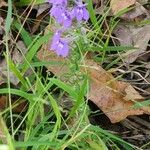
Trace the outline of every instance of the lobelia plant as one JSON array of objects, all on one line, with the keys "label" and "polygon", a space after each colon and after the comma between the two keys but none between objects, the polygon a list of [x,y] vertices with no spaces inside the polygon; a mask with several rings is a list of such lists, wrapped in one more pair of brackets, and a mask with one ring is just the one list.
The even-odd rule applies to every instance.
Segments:
[{"label": "lobelia plant", "polygon": [[72,24],[72,23],[75,19],[79,24],[83,21],[87,21],[89,18],[89,13],[86,8],[86,4],[83,4],[82,0],[80,0],[74,1],[74,7],[69,7],[68,4],[68,0],[48,0],[49,3],[52,4],[52,9],[51,7],[50,14],[52,18],[53,16],[57,23],[61,25],[61,29],[58,29],[55,33],[52,39],[52,43],[50,49],[54,51],[59,56],[65,57],[69,55],[69,42],[64,38],[63,33],[67,29],[71,28]]}]

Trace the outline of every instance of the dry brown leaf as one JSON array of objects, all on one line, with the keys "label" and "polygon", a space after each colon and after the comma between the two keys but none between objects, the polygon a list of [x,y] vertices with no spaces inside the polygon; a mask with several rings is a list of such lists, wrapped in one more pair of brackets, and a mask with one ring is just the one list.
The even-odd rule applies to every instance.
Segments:
[{"label": "dry brown leaf", "polygon": [[[139,115],[145,113],[150,113],[149,108],[133,109],[130,108],[134,105],[135,101],[143,101],[143,97],[139,95],[139,93],[129,84],[124,82],[116,81],[116,80],[111,74],[107,72],[96,63],[91,60],[86,60],[84,64],[86,65],[81,65],[81,70],[82,72],[87,71],[90,77],[90,90],[88,94],[88,99],[89,99],[93,102],[108,116],[112,123],[118,122],[124,119],[128,116],[133,115]],[[63,65],[48,65],[47,67],[49,71],[53,72],[56,76],[60,76],[60,74],[64,74],[65,72],[69,70],[65,64],[67,63],[67,59],[65,59],[58,57],[51,51],[49,51],[47,46],[46,45],[39,51],[38,56],[38,58],[42,61],[51,61],[62,62]]]},{"label": "dry brown leaf", "polygon": [[[123,46],[132,46],[138,48],[128,51],[125,53],[121,55],[123,60],[127,63],[129,64],[134,62],[139,56],[144,54],[144,53],[147,49],[148,43],[150,39],[150,25],[136,26],[135,26],[130,23],[126,24],[123,22],[122,22],[118,24],[113,32],[119,41],[120,45]],[[135,4],[135,8],[121,16],[124,20],[127,20],[133,22],[133,21],[135,22],[149,20],[150,16],[148,12],[140,3],[136,2]]]},{"label": "dry brown leaf", "polygon": [[[9,104],[8,100],[6,96],[0,96],[0,111],[2,111],[10,106],[8,106]],[[13,112],[18,113],[26,111],[27,105],[27,103],[25,102],[23,102],[17,105],[17,106],[13,108]],[[16,101],[13,99],[12,100],[12,105],[15,104]]]},{"label": "dry brown leaf", "polygon": [[134,21],[132,20],[136,21],[140,21],[145,20],[149,18],[149,13],[147,9],[144,8],[146,7],[142,7],[144,6],[139,3],[137,2],[136,1],[134,9],[131,10],[122,15],[121,18],[128,21]]},{"label": "dry brown leaf", "polygon": [[43,5],[38,5],[33,8],[36,8],[37,6],[37,12],[38,10],[36,19],[32,28],[32,34],[36,32],[41,24],[42,21],[47,14],[48,14],[49,10],[49,5],[45,4],[41,4]]},{"label": "dry brown leaf", "polygon": [[135,4],[136,0],[111,0],[110,5],[111,8],[114,15],[118,13],[120,11],[131,6]]},{"label": "dry brown leaf", "polygon": [[0,8],[4,6],[7,6],[7,4],[4,0],[0,0]]},{"label": "dry brown leaf", "polygon": [[[27,48],[26,47],[22,41],[18,41],[17,44],[17,48],[15,48],[11,55],[11,57],[15,65],[17,65],[23,62],[23,58],[22,54],[23,52],[23,54],[25,54],[27,52]],[[0,78],[3,82],[2,83],[7,82],[7,70],[8,72],[7,67],[6,59],[2,59],[0,62]],[[20,82],[18,78],[14,75],[12,71],[10,69],[10,82],[14,85],[16,85]],[[22,53],[21,52],[18,50],[21,50],[22,51]],[[1,81],[0,83],[1,84]]]},{"label": "dry brown leaf", "polygon": [[91,66],[88,70],[89,73],[91,78],[90,85],[89,99],[95,103],[108,117],[111,121],[113,123],[118,122],[124,119],[128,116],[133,115],[139,115],[144,113],[148,113],[147,108],[146,110],[141,108],[142,109],[132,109],[130,108],[134,105],[135,101],[143,101],[143,97],[139,95],[139,93],[129,84],[124,82],[116,81],[114,77],[99,66],[95,63],[90,60],[85,63]]},{"label": "dry brown leaf", "polygon": [[136,49],[127,51],[127,52],[122,55],[121,55],[125,62],[129,64],[133,62],[142,54],[146,51],[148,43],[150,39],[150,25],[146,25],[142,27],[135,27],[131,25],[121,25],[121,24],[117,26],[113,33],[114,33],[119,40],[120,44],[120,45],[125,46],[132,46],[138,48]]},{"label": "dry brown leaf", "polygon": [[[0,79],[1,77],[3,81],[4,80],[6,83],[7,79],[7,68],[6,61],[7,60],[3,59],[0,64]],[[13,76],[15,75],[11,72],[10,73],[10,81],[13,85],[17,85],[19,82],[19,80],[15,77],[17,76]]]},{"label": "dry brown leaf", "polygon": [[143,5],[148,3],[148,0],[137,0],[139,3]]},{"label": "dry brown leaf", "polygon": [[27,53],[27,49],[23,41],[19,40],[18,40],[16,44],[17,46],[15,47],[18,47],[14,49],[12,53],[12,59],[13,61],[16,65],[22,63],[24,59],[22,53],[25,55]]},{"label": "dry brown leaf", "polygon": [[131,101],[135,99],[137,100],[141,100],[144,98],[140,95],[139,94],[131,85],[127,86],[125,89],[125,93],[126,93],[125,97],[122,98],[125,100],[131,100]]}]

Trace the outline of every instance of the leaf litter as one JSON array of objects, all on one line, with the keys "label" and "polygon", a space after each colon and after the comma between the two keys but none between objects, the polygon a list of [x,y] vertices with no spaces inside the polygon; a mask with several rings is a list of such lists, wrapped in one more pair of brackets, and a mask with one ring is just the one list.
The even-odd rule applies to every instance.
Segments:
[{"label": "leaf litter", "polygon": [[[140,102],[144,101],[144,98],[128,83],[116,80],[110,73],[106,71],[96,63],[92,60],[86,59],[84,63],[86,64],[86,69],[90,78],[90,90],[87,98],[93,102],[105,113],[112,123],[119,122],[129,116],[138,115],[145,114],[143,113],[150,114],[150,107],[143,107],[136,109],[132,108],[136,102]],[[132,46],[137,48],[137,49],[129,51],[121,55],[122,59],[129,64],[133,62],[137,59],[139,55],[145,52],[150,38],[149,29],[150,25],[145,25],[141,27],[135,26],[129,23],[127,24],[123,21],[118,24],[116,28],[113,32],[119,41],[119,44],[125,46]],[[132,19],[136,19],[146,13],[146,17],[142,20],[149,18],[149,15],[146,9],[139,3],[134,0],[119,1],[117,0],[111,0],[110,6],[114,15],[115,15],[124,9],[134,6],[134,9],[131,10],[123,15],[119,16],[124,20],[132,21]],[[48,70],[53,73],[57,76],[59,76],[69,70],[65,64],[67,60],[62,58],[58,58],[53,52],[48,50],[49,46],[45,44],[38,54],[38,58],[42,61],[46,61],[45,60],[49,61],[62,62],[63,66],[48,66]],[[81,66],[81,72],[83,72],[84,68],[83,70]]]},{"label": "leaf litter", "polygon": [[[118,39],[119,39],[120,45],[127,46],[132,46],[138,49],[133,50],[130,50],[127,52],[121,55],[124,61],[125,62],[129,64],[134,62],[137,58],[145,52],[146,52],[147,48],[150,38],[150,25],[146,24],[148,25],[139,26],[135,25],[132,24],[134,18],[136,23],[136,19],[140,21],[148,20],[150,17],[149,13],[148,12],[141,4],[137,3],[135,4],[137,4],[134,9],[128,12],[121,17],[126,21],[130,21],[131,22],[127,23],[123,21],[119,23],[113,32]],[[143,16],[142,17],[142,18],[139,17]]]},{"label": "leaf litter", "polygon": [[114,15],[115,15],[120,12],[120,11],[125,9],[129,7],[134,5],[136,1],[137,0],[111,0],[110,4],[110,8],[111,8]]},{"label": "leaf litter", "polygon": [[[137,102],[143,102],[144,98],[135,90],[131,84],[121,81],[119,81],[115,78],[107,71],[104,70],[100,65],[89,59],[86,59],[84,63],[85,64],[81,64],[81,72],[86,73],[84,72],[86,69],[90,78],[90,90],[87,99],[90,99],[92,101],[108,116],[112,123],[119,122],[129,116],[134,115],[140,115],[144,113],[149,114],[150,112],[150,107],[143,107],[136,109],[131,108]],[[145,0],[125,0],[125,1],[112,0],[110,5],[112,10],[113,15],[115,15],[124,9],[133,7],[133,9],[120,16],[121,20],[113,32],[119,41],[119,44],[122,45],[133,46],[137,48],[136,50],[132,50],[128,52],[121,54],[122,59],[128,64],[132,63],[136,61],[140,55],[144,54],[147,50],[147,46],[149,41],[149,25],[143,25],[139,26],[131,24],[133,23],[138,23],[147,20],[149,17],[149,13],[147,9],[145,9],[143,5],[148,2]],[[38,54],[38,58],[42,61],[50,61],[59,62],[63,65],[47,65],[48,70],[54,74],[59,77],[70,69],[67,66],[67,60],[56,56],[53,52],[48,50],[50,45],[44,45],[41,49]],[[0,78],[0,85],[2,80],[5,82],[6,77],[3,70],[4,68],[5,62],[2,61],[1,65]],[[20,57],[21,55],[16,50],[12,54],[12,58],[16,64],[19,59],[21,63]],[[15,85],[17,85],[19,81],[15,80],[13,74],[11,81]],[[35,31],[33,27],[33,33],[38,29],[40,23],[37,23]],[[5,1],[2,1],[0,7],[6,5]],[[40,22],[42,21],[43,15],[40,18]],[[146,65],[148,69],[149,67],[148,62]],[[2,97],[3,101],[7,97]],[[2,107],[6,104],[2,105]]]},{"label": "leaf litter", "polygon": [[[107,116],[111,121],[113,123],[119,122],[129,116],[140,115],[144,113],[150,114],[149,107],[142,107],[139,109],[133,109],[132,106],[137,102],[141,102],[145,99],[128,83],[116,80],[111,74],[106,71],[96,63],[92,60],[86,59],[84,63],[86,64],[86,69],[90,78],[90,90],[87,98],[96,104]],[[120,45],[127,46],[132,46],[137,48],[137,49],[129,51],[121,55],[125,62],[130,64],[136,60],[140,54],[146,51],[147,45],[149,41],[150,36],[149,32],[149,24],[142,27],[136,27],[130,24],[125,24],[124,22],[120,22],[116,29],[114,31],[115,36],[119,39]],[[124,20],[132,21],[131,20],[136,18],[146,13],[146,20],[149,16],[148,17],[148,13],[144,7],[135,0],[124,0],[126,1],[111,0],[110,6],[114,15],[127,8],[133,5],[135,8],[121,16]],[[38,52],[38,58],[43,61],[45,60],[50,61],[62,62],[63,66],[48,66],[49,71],[53,73],[57,76],[60,76],[60,72],[62,74],[69,70],[65,64],[67,60],[55,56],[52,51],[49,51],[49,46],[45,46]],[[81,73],[83,70],[81,66],[81,68]]]},{"label": "leaf litter", "polygon": [[127,52],[121,55],[124,61],[125,62],[129,64],[134,62],[137,58],[147,50],[147,46],[150,39],[150,25],[146,25],[143,27],[136,27],[136,28],[132,26],[128,25],[120,25],[122,24],[118,25],[114,32],[114,33],[119,40],[120,44],[120,45],[127,46],[132,46],[136,48],[135,50],[130,50]]},{"label": "leaf litter", "polygon": [[[106,71],[96,63],[94,61],[86,59],[85,62],[86,66],[81,67],[81,72],[84,72],[85,68],[87,70],[88,74],[90,77],[90,90],[87,98],[91,100],[93,102],[108,116],[112,123],[115,123],[120,121],[131,115],[139,115],[144,113],[148,114],[150,113],[149,108],[145,107],[138,109],[133,109],[132,106],[137,102],[142,102],[144,98],[128,83],[117,81],[111,74]],[[61,62],[63,66],[59,65],[51,65],[47,66],[48,70],[57,76],[59,76],[62,74],[66,73],[67,69],[68,71],[69,69],[65,63],[67,64],[67,59],[61,58],[56,56],[53,52],[49,50],[49,45],[44,45],[41,49],[38,54],[38,58],[42,61],[46,61]]]}]

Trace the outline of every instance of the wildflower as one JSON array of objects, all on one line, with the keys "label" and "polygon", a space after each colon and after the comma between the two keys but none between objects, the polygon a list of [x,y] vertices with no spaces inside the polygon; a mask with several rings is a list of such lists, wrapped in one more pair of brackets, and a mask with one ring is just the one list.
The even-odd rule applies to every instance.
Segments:
[{"label": "wildflower", "polygon": [[[86,8],[86,4],[84,4],[83,5],[82,0],[78,0],[76,3],[76,5],[71,12],[68,8],[67,10],[67,1],[69,0],[48,0],[49,3],[52,4],[52,9],[51,7],[50,15],[55,18],[56,22],[63,26],[63,29],[69,28],[72,24],[72,19],[75,18],[79,21],[85,20],[86,22],[89,18],[89,14]],[[69,52],[69,48],[68,43],[65,39],[64,40],[61,36],[62,31],[58,30],[54,35],[52,39],[51,49],[55,51],[58,56],[62,56],[64,57],[68,56]]]},{"label": "wildflower", "polygon": [[72,23],[71,13],[63,7],[61,6],[56,6],[54,5],[51,10],[51,16],[53,16],[58,23],[63,25],[65,27],[70,27]]},{"label": "wildflower", "polygon": [[48,2],[54,5],[56,5],[67,6],[67,0],[48,0]]},{"label": "wildflower", "polygon": [[67,41],[66,41],[60,37],[60,33],[61,32],[57,31],[54,36],[52,42],[51,49],[55,51],[58,56],[63,56],[64,57],[68,56],[69,51],[69,47]]},{"label": "wildflower", "polygon": [[65,10],[60,16],[58,20],[58,22],[64,26],[65,27],[70,27],[72,23],[72,19],[69,11]]},{"label": "wildflower", "polygon": [[89,18],[89,13],[86,8],[86,4],[83,4],[81,0],[75,3],[78,5],[76,6],[75,7],[72,11],[72,14],[75,18],[76,16],[77,21],[85,20],[86,22]]},{"label": "wildflower", "polygon": [[60,6],[54,5],[51,9],[51,10],[50,12],[51,16],[52,16],[56,19],[57,23],[60,17],[60,13],[61,15],[64,11],[64,7]]}]

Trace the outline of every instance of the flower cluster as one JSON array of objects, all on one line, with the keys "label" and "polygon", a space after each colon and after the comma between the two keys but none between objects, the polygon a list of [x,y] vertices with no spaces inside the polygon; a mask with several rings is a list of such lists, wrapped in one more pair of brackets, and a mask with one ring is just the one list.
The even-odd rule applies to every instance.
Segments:
[{"label": "flower cluster", "polygon": [[[64,31],[69,28],[71,27],[73,20],[75,20],[75,19],[79,22],[83,21],[87,21],[89,18],[89,14],[86,8],[86,4],[83,4],[82,0],[79,0],[74,2],[75,4],[73,8],[68,7],[68,0],[48,0],[49,3],[52,4],[52,7],[50,11],[50,15],[55,18],[56,22],[62,26],[63,30]],[[55,51],[58,56],[62,56],[64,57],[68,56],[69,52],[69,48],[68,43],[63,37],[62,39],[62,30],[57,30],[53,37],[51,47],[51,49]]]}]

